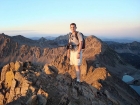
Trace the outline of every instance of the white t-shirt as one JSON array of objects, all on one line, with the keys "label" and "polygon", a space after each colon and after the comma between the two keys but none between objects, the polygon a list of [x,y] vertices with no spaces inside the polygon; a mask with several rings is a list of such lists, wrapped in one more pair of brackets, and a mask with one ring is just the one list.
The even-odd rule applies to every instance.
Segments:
[{"label": "white t-shirt", "polygon": [[72,33],[69,33],[69,43],[70,41],[72,45],[79,45],[79,42],[83,41],[82,34],[79,32],[77,33],[78,41],[75,34],[74,36]]}]

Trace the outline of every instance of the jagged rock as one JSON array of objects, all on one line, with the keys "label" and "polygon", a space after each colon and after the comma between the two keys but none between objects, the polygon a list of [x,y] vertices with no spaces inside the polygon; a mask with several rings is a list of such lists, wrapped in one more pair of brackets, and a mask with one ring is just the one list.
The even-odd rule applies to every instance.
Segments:
[{"label": "jagged rock", "polygon": [[20,91],[21,91],[19,87],[17,87],[16,89],[15,87],[15,92],[16,96],[20,95],[21,94]]},{"label": "jagged rock", "polygon": [[41,72],[35,72],[36,77],[39,77],[41,74]]},{"label": "jagged rock", "polygon": [[4,105],[3,100],[4,100],[4,96],[0,91],[0,105]]},{"label": "jagged rock", "polygon": [[[94,100],[95,96],[95,95],[91,90],[87,91],[89,88],[90,87],[82,86],[81,85],[81,89],[78,90],[81,91],[83,96],[87,98],[89,100]],[[96,90],[96,88],[92,89],[95,90]]]},{"label": "jagged rock", "polygon": [[10,68],[13,72],[15,70],[15,66],[14,62],[10,62]]},{"label": "jagged rock", "polygon": [[118,103],[117,99],[115,99],[106,89],[105,91],[106,96],[107,94],[107,98],[111,100],[114,104],[119,105],[119,101]]},{"label": "jagged rock", "polygon": [[40,48],[37,48],[35,52],[36,58],[40,58],[41,54],[41,52]]},{"label": "jagged rock", "polygon": [[29,88],[32,92],[33,93],[34,93],[36,88],[32,86],[29,87]]},{"label": "jagged rock", "polygon": [[45,48],[43,52],[43,56],[46,56],[48,51],[49,51],[49,48]]},{"label": "jagged rock", "polygon": [[[9,60],[12,61],[20,60],[25,62],[26,60],[31,61],[35,63],[43,64],[43,65],[47,63],[48,64],[57,59],[59,56],[66,55],[66,51],[65,47],[58,47],[58,45],[63,45],[67,44],[68,39],[68,35],[62,36],[59,37],[52,41],[48,40],[47,41],[43,41],[43,43],[39,41],[34,41],[30,39],[24,37],[20,35],[12,37],[4,34],[5,35],[0,34],[0,42],[2,42],[0,45],[1,50],[0,53],[0,58],[1,56],[0,62],[2,66],[7,63],[9,63]],[[96,67],[101,66],[110,66],[113,68],[108,67],[108,69],[116,74],[121,78],[120,73],[122,74],[127,71],[131,71],[123,62],[121,58],[115,51],[111,50],[109,46],[105,43],[93,35],[86,37],[85,42],[86,40],[86,45],[85,50],[83,53],[83,59],[89,61],[87,60],[97,61],[96,66]],[[59,65],[59,72],[61,73],[65,73],[66,69],[67,71],[69,67],[65,68],[65,64],[66,63],[62,62],[66,60],[61,57],[60,58],[54,66],[58,67]],[[81,74],[83,74],[83,75],[87,73],[87,69],[86,65],[81,68],[82,70]],[[52,47],[50,48],[45,48],[47,47]],[[119,68],[114,68],[115,66]],[[131,68],[134,70],[137,70],[133,68]],[[134,45],[136,44],[137,46],[136,42]],[[6,59],[4,58],[7,57]]]},{"label": "jagged rock", "polygon": [[[104,80],[108,77],[110,77],[110,75],[106,70],[105,68],[97,68],[85,78],[85,81],[89,83],[89,84],[93,84],[91,85],[98,89],[99,89],[103,86],[97,81],[101,80]],[[92,80],[91,78],[92,76]]]},{"label": "jagged rock", "polygon": [[53,73],[57,74],[58,72],[58,70],[52,65],[45,64],[44,68],[43,68],[46,74],[53,74]]},{"label": "jagged rock", "polygon": [[10,92],[8,92],[10,91],[6,92],[5,97],[5,99],[8,99],[9,97]]},{"label": "jagged rock", "polygon": [[60,74],[56,76],[56,79],[61,82],[64,82],[64,76],[61,74]]},{"label": "jagged rock", "polygon": [[26,76],[26,77],[28,80],[30,85],[31,85],[35,83],[36,83],[36,82],[38,78],[36,78],[36,75],[32,72],[29,71]]},{"label": "jagged rock", "polygon": [[72,79],[69,73],[67,71],[64,75],[64,84],[69,85],[72,83]]},{"label": "jagged rock", "polygon": [[24,62],[23,65],[23,67],[30,69],[31,65],[31,62],[29,60],[28,62]]},{"label": "jagged rock", "polygon": [[10,88],[12,84],[12,80],[14,79],[14,74],[12,70],[6,72],[5,83],[5,87]]},{"label": "jagged rock", "polygon": [[48,99],[49,94],[44,91],[41,89],[39,89],[37,94],[41,94],[43,96],[47,99]]},{"label": "jagged rock", "polygon": [[82,60],[82,64],[80,68],[81,68],[81,75],[83,76],[87,74],[87,64],[86,60]]},{"label": "jagged rock", "polygon": [[37,87],[40,87],[41,81],[39,80],[37,80],[35,84],[36,84]]},{"label": "jagged rock", "polygon": [[97,101],[92,101],[92,104],[90,105],[103,105],[105,103],[99,104],[99,102]]},{"label": "jagged rock", "polygon": [[52,72],[53,70],[53,73],[58,74],[58,70],[55,66],[51,65],[50,68]]},{"label": "jagged rock", "polygon": [[21,71],[23,68],[22,64],[20,62],[16,61],[15,66],[15,71]]},{"label": "jagged rock", "polygon": [[15,77],[14,78],[21,83],[22,83],[22,79],[23,77],[20,72],[16,72],[15,75]]},{"label": "jagged rock", "polygon": [[[8,88],[3,87],[3,83],[1,83],[2,85],[1,94],[4,96],[3,101],[4,99],[3,104],[12,105],[25,105],[23,104],[32,105],[59,105],[91,105],[109,105],[107,104],[114,105],[120,104],[131,105],[129,104],[139,105],[140,101],[139,102],[139,97],[128,85],[124,83],[118,78],[109,72],[106,68],[102,67],[96,68],[88,64],[93,64],[93,62],[86,62],[87,66],[87,74],[82,76],[82,83],[78,83],[72,78],[75,74],[73,69],[72,66],[67,65],[67,63],[63,62],[63,73],[60,74],[59,69],[53,65],[51,64],[49,65],[51,70],[53,71],[53,74],[47,74],[42,71],[43,67],[35,65],[30,65],[36,70],[31,70],[27,67],[23,74],[22,72],[24,71],[14,71],[15,75],[12,81],[11,88],[7,89]],[[14,72],[10,69],[6,72],[7,75],[10,71]],[[8,78],[6,74],[5,79]],[[7,81],[8,80],[4,80],[3,82]]]},{"label": "jagged rock", "polygon": [[95,97],[97,94],[98,89],[90,85],[89,86],[89,87],[91,91],[90,95],[92,93]]},{"label": "jagged rock", "polygon": [[62,96],[60,101],[58,105],[67,105],[69,103],[68,100],[68,95],[66,94]]},{"label": "jagged rock", "polygon": [[26,104],[29,105],[37,105],[37,96],[36,95],[32,95],[34,96],[30,97]]},{"label": "jagged rock", "polygon": [[6,72],[10,70],[10,65],[8,64],[6,65],[2,68],[1,77],[1,81],[4,81],[5,80]]},{"label": "jagged rock", "polygon": [[30,98],[27,102],[26,104],[29,105],[46,105],[47,101],[46,98],[45,98],[41,95],[34,95],[31,97]]},{"label": "jagged rock", "polygon": [[15,95],[15,91],[16,81],[17,80],[13,79],[12,82],[10,90],[9,98],[8,96],[7,103],[8,103],[12,102]]},{"label": "jagged rock", "polygon": [[28,82],[24,77],[22,80],[21,93],[22,96],[26,96],[26,94],[28,90],[29,86]]},{"label": "jagged rock", "polygon": [[53,73],[49,67],[49,65],[47,63],[44,67],[44,70],[46,74],[52,74]]},{"label": "jagged rock", "polygon": [[74,102],[70,101],[68,105],[80,105]]},{"label": "jagged rock", "polygon": [[0,81],[0,89],[2,89],[2,81]]},{"label": "jagged rock", "polygon": [[71,94],[74,99],[78,99],[78,94],[76,89],[74,88],[72,88]]},{"label": "jagged rock", "polygon": [[46,105],[47,101],[47,99],[41,95],[37,95],[38,103],[38,105]]}]

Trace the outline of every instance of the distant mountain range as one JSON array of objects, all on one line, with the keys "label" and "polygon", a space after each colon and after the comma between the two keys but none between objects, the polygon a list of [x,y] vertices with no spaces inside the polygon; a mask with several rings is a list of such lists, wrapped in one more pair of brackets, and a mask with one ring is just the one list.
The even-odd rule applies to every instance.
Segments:
[{"label": "distant mountain range", "polygon": [[100,38],[104,41],[112,42],[125,43],[130,43],[135,41],[140,42],[140,41],[139,37],[138,39],[130,38],[102,38],[102,37]]},{"label": "distant mountain range", "polygon": [[107,44],[114,50],[128,63],[136,67],[136,68],[140,69],[140,42],[134,41],[130,43],[122,43],[106,41]]},{"label": "distant mountain range", "polygon": [[[57,37],[47,36],[45,37],[42,38],[44,38],[48,40],[53,40]],[[39,40],[39,39],[43,37],[30,37],[28,38],[34,40]]]},{"label": "distant mountain range", "polygon": [[[133,39],[133,38],[132,39],[131,38],[103,38],[103,37],[100,37],[100,38],[102,41],[105,41],[105,42],[113,42],[114,43],[114,42],[118,42],[118,43],[130,43],[134,41],[140,42],[140,39]],[[57,37],[52,37],[52,36],[46,36],[46,37],[43,37],[44,38],[48,40],[53,40],[56,39]],[[42,37],[28,37],[29,39],[32,39],[32,40],[39,40],[40,38],[42,38]],[[64,36],[64,35],[60,35],[60,36]],[[60,37],[58,36],[58,37]]]}]

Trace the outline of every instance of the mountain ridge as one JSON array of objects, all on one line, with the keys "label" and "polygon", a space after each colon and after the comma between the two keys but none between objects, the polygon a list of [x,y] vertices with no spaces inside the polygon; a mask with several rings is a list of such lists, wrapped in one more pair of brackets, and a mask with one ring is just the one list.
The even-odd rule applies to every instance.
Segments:
[{"label": "mountain ridge", "polygon": [[[69,60],[66,55],[66,48],[57,46],[55,48],[31,46],[30,45],[17,42],[10,37],[2,35],[0,35],[0,61],[1,67],[0,74],[1,72],[0,86],[3,92],[0,95],[4,101],[1,101],[1,103],[10,103],[15,105],[21,104],[25,104],[25,102],[30,103],[34,102],[34,105],[41,100],[42,104],[55,105],[62,104],[66,105],[70,104],[81,105],[101,104],[105,103],[106,105],[110,104],[114,105],[121,104],[132,104],[139,105],[139,95],[125,83],[121,79],[124,74],[127,73],[138,72],[133,66],[127,64],[118,54],[118,53],[108,46],[108,44],[104,42],[95,36],[93,35],[86,37],[85,41],[86,45],[85,49],[83,52],[83,56],[81,68],[81,80],[83,81],[81,85],[77,85],[74,81],[76,76],[74,66],[69,65]],[[64,45],[67,36],[61,36],[57,39],[58,43],[61,39],[62,44]],[[43,39],[42,41],[48,41]],[[7,91],[5,90],[10,89]]]},{"label": "mountain ridge", "polygon": [[[66,55],[66,49],[64,46],[60,47],[58,47],[59,45],[57,44],[53,46],[57,46],[55,48],[45,47],[40,47],[40,45],[44,46],[43,45],[42,43],[35,43],[38,45],[34,46],[31,46],[27,44],[20,43],[20,45],[18,42],[14,42],[12,38],[11,40],[9,36],[9,42],[3,43],[0,44],[0,50],[4,52],[3,53],[1,52],[1,58],[0,60],[1,66],[9,62],[10,61],[14,61],[19,60],[24,61],[28,60],[29,61],[33,61],[34,63],[38,63],[43,64],[50,63],[59,56],[62,55]],[[106,67],[117,75],[120,76],[120,72],[122,75],[126,72],[130,72],[129,68],[131,68],[133,72],[136,69],[130,66],[129,67],[126,67],[127,65],[119,55],[113,50],[105,43],[94,35],[90,35],[92,36],[88,36],[85,40],[86,44],[86,47],[83,53],[83,62],[88,62],[93,63],[93,65]],[[51,41],[52,42],[47,42],[48,45],[46,46],[49,46],[49,44],[56,43],[61,41],[63,46],[64,45],[66,44],[66,39],[68,36],[61,36],[56,39],[55,42]],[[0,37],[1,38],[0,40],[3,41],[8,39],[3,39]],[[118,69],[116,70],[112,70],[116,68]],[[5,52],[6,50],[6,54]],[[124,69],[125,67],[125,71]],[[10,53],[11,52],[13,53]]]}]

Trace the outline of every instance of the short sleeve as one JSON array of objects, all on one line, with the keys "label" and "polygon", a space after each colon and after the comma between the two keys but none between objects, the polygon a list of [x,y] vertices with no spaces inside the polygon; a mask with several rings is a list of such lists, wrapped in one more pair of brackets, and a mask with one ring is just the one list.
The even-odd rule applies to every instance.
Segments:
[{"label": "short sleeve", "polygon": [[79,42],[83,41],[83,38],[81,33],[79,32],[78,31],[78,36]]}]

